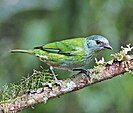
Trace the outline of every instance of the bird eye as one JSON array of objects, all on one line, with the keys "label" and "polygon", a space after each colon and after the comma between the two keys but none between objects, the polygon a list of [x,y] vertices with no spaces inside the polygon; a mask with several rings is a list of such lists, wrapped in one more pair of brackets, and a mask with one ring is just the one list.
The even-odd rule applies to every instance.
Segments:
[{"label": "bird eye", "polygon": [[96,39],[96,43],[97,45],[101,44],[101,41],[97,40]]}]

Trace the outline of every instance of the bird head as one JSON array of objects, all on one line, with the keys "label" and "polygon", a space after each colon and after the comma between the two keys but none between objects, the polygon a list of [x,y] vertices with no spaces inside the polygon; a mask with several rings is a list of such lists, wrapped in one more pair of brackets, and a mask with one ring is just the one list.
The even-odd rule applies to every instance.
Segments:
[{"label": "bird head", "polygon": [[87,47],[92,50],[96,52],[106,49],[108,49],[112,50],[112,48],[109,43],[109,42],[105,37],[98,35],[94,35],[87,37],[86,40]]}]

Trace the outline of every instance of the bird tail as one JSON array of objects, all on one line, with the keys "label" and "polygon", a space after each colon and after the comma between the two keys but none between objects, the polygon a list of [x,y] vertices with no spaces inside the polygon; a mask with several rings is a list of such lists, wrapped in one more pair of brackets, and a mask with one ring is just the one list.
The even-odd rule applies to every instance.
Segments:
[{"label": "bird tail", "polygon": [[17,50],[12,50],[9,52],[14,53],[25,53],[30,54],[34,54],[33,50],[23,50],[15,49]]}]

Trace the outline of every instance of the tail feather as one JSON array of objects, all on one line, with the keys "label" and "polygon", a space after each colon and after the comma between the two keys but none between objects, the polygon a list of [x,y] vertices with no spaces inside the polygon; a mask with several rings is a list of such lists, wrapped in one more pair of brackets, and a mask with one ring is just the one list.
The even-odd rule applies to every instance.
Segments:
[{"label": "tail feather", "polygon": [[25,53],[30,54],[34,54],[33,50],[23,50],[15,49],[17,50],[12,50],[9,52],[14,53]]}]

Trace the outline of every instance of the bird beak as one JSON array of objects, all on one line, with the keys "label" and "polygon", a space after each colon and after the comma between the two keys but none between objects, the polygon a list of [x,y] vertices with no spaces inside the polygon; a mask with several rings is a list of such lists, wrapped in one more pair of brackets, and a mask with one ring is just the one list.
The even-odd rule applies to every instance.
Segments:
[{"label": "bird beak", "polygon": [[113,50],[113,49],[109,44],[105,44],[103,47],[107,49]]}]

